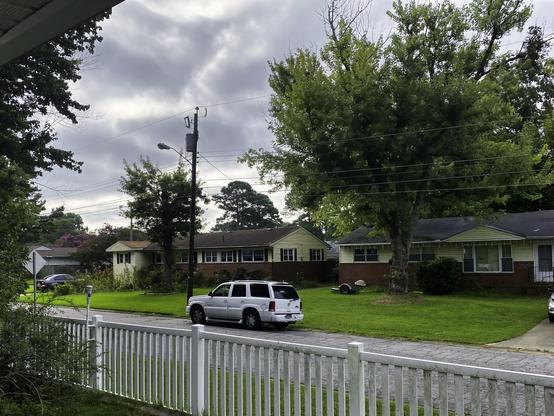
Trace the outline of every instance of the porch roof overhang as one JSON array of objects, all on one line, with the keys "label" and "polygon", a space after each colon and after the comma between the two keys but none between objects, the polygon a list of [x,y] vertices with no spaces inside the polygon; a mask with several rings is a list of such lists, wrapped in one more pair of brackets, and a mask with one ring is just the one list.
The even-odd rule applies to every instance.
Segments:
[{"label": "porch roof overhang", "polygon": [[0,3],[0,66],[28,52],[34,48],[71,28],[122,2],[122,0],[3,0]]}]

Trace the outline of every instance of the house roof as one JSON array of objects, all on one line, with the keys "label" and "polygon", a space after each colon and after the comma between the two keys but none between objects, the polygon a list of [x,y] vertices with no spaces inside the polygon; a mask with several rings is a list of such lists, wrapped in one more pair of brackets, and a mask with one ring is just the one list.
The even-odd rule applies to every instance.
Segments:
[{"label": "house roof", "polygon": [[12,0],[5,2],[0,2],[0,66],[27,52],[63,32],[120,3],[122,0]]},{"label": "house roof", "polygon": [[51,247],[44,250],[35,250],[44,258],[68,258],[72,256],[79,248],[73,247]]},{"label": "house roof", "polygon": [[[554,210],[544,210],[531,212],[504,214],[494,220],[487,221],[478,219],[474,217],[455,217],[428,219],[419,220],[415,229],[413,241],[418,242],[443,241],[453,236],[467,231],[479,226],[484,226],[499,230],[529,239],[554,238]],[[371,235],[373,227],[362,226],[340,240],[338,245],[365,244],[388,244],[389,240],[382,235]]]},{"label": "house roof", "polygon": [[117,241],[122,244],[123,244],[128,247],[134,249],[139,249],[148,247],[151,243],[150,241],[143,240],[139,240],[137,241]]},{"label": "house roof", "polygon": [[[287,226],[283,227],[251,230],[244,230],[225,232],[220,232],[202,233],[195,236],[195,242],[194,246],[197,248],[213,248],[236,247],[268,247],[273,243],[302,228],[298,226]],[[175,249],[188,249],[189,245],[188,239],[179,239],[174,242]],[[160,247],[158,243],[152,243],[144,250],[151,251],[159,251]]]}]

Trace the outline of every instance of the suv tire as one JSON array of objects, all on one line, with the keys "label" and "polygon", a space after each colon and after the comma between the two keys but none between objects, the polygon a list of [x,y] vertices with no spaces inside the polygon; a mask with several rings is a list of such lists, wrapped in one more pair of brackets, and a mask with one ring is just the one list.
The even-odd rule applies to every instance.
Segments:
[{"label": "suv tire", "polygon": [[254,330],[258,329],[261,325],[261,321],[259,315],[257,311],[253,309],[247,309],[243,314],[243,325],[245,329]]},{"label": "suv tire", "polygon": [[554,314],[549,314],[549,320],[550,322],[554,322]]},{"label": "suv tire", "polygon": [[204,311],[202,307],[197,305],[196,305],[191,308],[190,316],[193,324],[205,324],[206,322],[206,316]]}]

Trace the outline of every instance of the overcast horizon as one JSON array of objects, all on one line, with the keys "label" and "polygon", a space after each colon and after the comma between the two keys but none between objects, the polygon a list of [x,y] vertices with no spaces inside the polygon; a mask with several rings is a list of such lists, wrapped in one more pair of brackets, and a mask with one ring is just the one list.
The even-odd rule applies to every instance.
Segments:
[{"label": "overcast horizon", "polygon": [[[270,148],[272,137],[267,128],[267,111],[270,89],[267,83],[269,72],[267,61],[281,60],[299,48],[319,49],[325,42],[324,26],[320,14],[326,3],[320,0],[283,0],[278,3],[270,1],[242,0],[232,2],[179,0],[128,0],[115,7],[109,20],[103,22],[103,42],[98,45],[95,54],[87,60],[81,79],[72,89],[78,102],[92,105],[89,111],[81,115],[77,127],[65,122],[54,123],[60,140],[54,145],[74,151],[76,160],[84,162],[82,174],[59,169],[38,178],[48,212],[54,207],[65,205],[66,211],[79,213],[90,231],[104,224],[127,225],[129,220],[119,216],[119,210],[128,198],[119,191],[119,179],[123,173],[123,160],[138,163],[140,156],[147,157],[164,169],[175,167],[179,156],[171,151],[160,151],[156,145],[160,141],[182,149],[187,130],[183,117],[192,115],[194,106],[207,107],[207,118],[202,107],[199,116],[198,173],[208,196],[215,193],[230,180],[240,179],[250,183],[257,191],[267,192],[270,187],[260,184],[256,170],[237,163],[236,159],[251,147]],[[385,14],[393,0],[374,0],[369,15],[370,34],[375,37],[390,30],[391,22]],[[534,13],[526,26],[541,25],[547,33],[554,32],[554,8],[548,5],[549,0],[533,1]],[[210,229],[221,212],[211,205],[206,208],[204,232]],[[283,216],[284,192],[268,194]],[[524,32],[511,34],[508,44],[524,40]],[[289,221],[297,216],[284,216]]]}]

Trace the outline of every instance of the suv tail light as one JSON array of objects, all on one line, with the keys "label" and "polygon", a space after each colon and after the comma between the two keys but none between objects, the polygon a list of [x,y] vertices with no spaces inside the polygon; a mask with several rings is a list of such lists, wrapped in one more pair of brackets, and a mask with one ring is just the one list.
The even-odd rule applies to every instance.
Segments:
[{"label": "suv tail light", "polygon": [[270,301],[269,304],[269,308],[267,309],[271,312],[274,312],[275,310],[275,301]]}]

